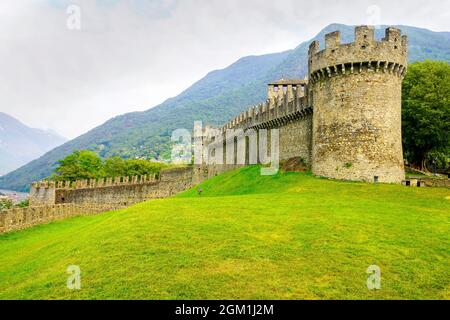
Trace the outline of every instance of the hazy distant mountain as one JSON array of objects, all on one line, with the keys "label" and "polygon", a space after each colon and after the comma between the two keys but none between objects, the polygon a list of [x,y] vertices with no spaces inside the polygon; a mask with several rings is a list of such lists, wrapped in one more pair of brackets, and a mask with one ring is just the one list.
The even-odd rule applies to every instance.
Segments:
[{"label": "hazy distant mountain", "polygon": [[[160,105],[147,111],[130,113],[115,118],[79,137],[51,151],[44,156],[5,176],[0,178],[0,188],[20,190],[27,189],[31,181],[40,179],[50,175],[58,160],[75,150],[88,149],[96,151],[103,157],[117,156],[128,157],[157,157],[169,155],[170,149],[169,144],[171,132],[178,128],[192,128],[195,120],[202,120],[211,124],[222,124],[238,113],[266,99],[266,82],[282,78],[303,78],[307,72],[307,53],[310,42],[318,39],[323,47],[325,33],[337,30],[341,30],[343,42],[351,42],[354,38],[354,26],[334,24],[325,28],[315,37],[304,42],[294,49],[285,52],[259,56],[250,56],[241,59],[225,69],[212,72],[176,97],[169,99]],[[409,38],[410,54],[409,61],[436,60],[450,61],[450,32],[434,32],[429,30],[405,26],[398,26]],[[385,25],[376,30],[376,38],[381,39],[384,35]]]},{"label": "hazy distant mountain", "polygon": [[16,119],[4,113],[0,112],[0,174],[5,174],[16,169],[33,160],[41,156],[50,150],[64,143],[66,139],[51,131],[45,131],[28,127],[20,122]]}]

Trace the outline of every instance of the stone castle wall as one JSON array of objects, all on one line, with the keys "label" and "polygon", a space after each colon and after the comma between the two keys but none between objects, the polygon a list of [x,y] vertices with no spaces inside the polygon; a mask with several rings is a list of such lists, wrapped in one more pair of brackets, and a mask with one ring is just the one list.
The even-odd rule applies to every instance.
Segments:
[{"label": "stone castle wall", "polygon": [[[374,182],[401,183],[404,178],[404,168],[401,131],[401,85],[407,69],[407,37],[401,34],[400,29],[392,28],[386,29],[384,38],[380,41],[375,41],[373,28],[365,26],[355,28],[355,41],[347,44],[340,44],[340,32],[333,32],[325,36],[325,49],[320,51],[320,44],[317,40],[310,44],[308,57],[309,80],[281,80],[269,84],[267,101],[240,114],[221,128],[213,139],[209,137],[203,137],[213,154],[219,149],[239,150],[239,145],[248,145],[253,133],[258,137],[262,129],[279,129],[279,161],[288,160],[292,158],[300,158],[311,167],[315,175],[330,178]],[[247,149],[247,157],[235,156],[234,166],[226,158],[225,151],[218,153],[224,158],[209,165],[210,175],[229,170],[241,165],[254,164],[249,158]],[[244,132],[231,139],[226,137],[226,132],[231,129]],[[270,155],[271,141],[268,137],[266,149]],[[259,156],[256,163],[263,163]],[[257,146],[261,148],[259,139]]]},{"label": "stone castle wall", "polygon": [[56,184],[52,182],[43,182],[33,183],[30,193],[30,206],[38,206],[70,203],[80,205],[101,205],[106,204],[112,207],[125,207],[140,202],[152,199],[157,199],[169,197],[180,192],[188,189],[193,186],[195,170],[191,167],[183,167],[160,171],[160,175],[127,177],[117,177],[115,178],[83,180],[71,182],[59,182]]},{"label": "stone castle wall", "polygon": [[149,200],[169,197],[186,190],[203,181],[207,177],[203,171],[197,171],[195,167],[184,167],[161,171],[159,177],[153,176],[131,177],[121,177],[98,180],[87,180],[71,182],[60,182],[56,184],[52,182],[43,182],[33,183],[30,193],[30,207],[24,208],[18,208],[0,211],[0,233],[16,231],[36,225],[63,219],[74,216],[95,214],[125,208],[131,205]]},{"label": "stone castle wall", "polygon": [[57,205],[50,205],[22,208],[17,208],[0,211],[0,233],[12,232],[28,228],[37,225],[65,219],[71,217],[85,215],[91,215],[117,209],[109,205],[86,206],[82,206],[74,204],[61,204]]},{"label": "stone castle wall", "polygon": [[303,159],[307,165],[312,163],[311,155],[312,145],[312,113],[304,117],[293,122],[288,123],[280,128],[279,136],[280,134],[280,160],[288,160],[292,158],[299,157]]},{"label": "stone castle wall", "polygon": [[[264,158],[269,159],[271,155],[272,134],[271,129],[279,129],[279,161],[287,160],[295,157],[303,159],[307,164],[311,164],[312,122],[312,106],[306,95],[307,81],[303,80],[281,80],[269,84],[268,97],[266,102],[253,107],[242,113],[220,128],[207,128],[201,140],[203,144],[207,146],[208,150],[207,163],[208,161],[207,171],[209,177],[250,164],[266,163],[261,157],[261,149],[264,145],[267,153]],[[263,129],[267,131],[266,141],[262,140],[261,133]],[[250,151],[254,147],[256,151],[257,157],[252,158]],[[233,129],[234,135],[228,136]]]},{"label": "stone castle wall", "polygon": [[173,169],[161,172],[161,179],[137,182],[140,179],[135,179],[136,183],[120,183],[99,187],[86,187],[62,189],[57,189],[55,193],[55,204],[71,203],[81,205],[109,204],[115,207],[125,207],[148,200],[166,198],[193,187],[193,171],[191,167],[185,168]]}]

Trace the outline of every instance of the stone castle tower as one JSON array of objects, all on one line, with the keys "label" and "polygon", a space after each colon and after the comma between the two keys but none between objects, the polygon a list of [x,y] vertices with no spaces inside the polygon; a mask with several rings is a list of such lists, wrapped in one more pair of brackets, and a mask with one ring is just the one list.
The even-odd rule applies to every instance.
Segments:
[{"label": "stone castle tower", "polygon": [[384,38],[380,41],[374,40],[374,29],[365,25],[355,28],[355,42],[341,45],[339,32],[328,33],[325,38],[325,49],[319,52],[319,42],[315,41],[309,47],[309,81],[308,96],[314,108],[312,130],[312,170],[315,175],[347,180],[377,181],[391,183],[399,183],[405,178],[401,132],[401,84],[407,68],[407,37],[401,35],[400,29],[390,28],[386,29]]},{"label": "stone castle tower", "polygon": [[[402,147],[401,124],[401,85],[407,69],[407,37],[397,28],[386,28],[385,37],[379,41],[375,40],[374,28],[367,26],[355,27],[355,40],[347,44],[341,44],[339,31],[330,33],[325,36],[325,48],[321,51],[319,41],[312,42],[309,48],[308,59],[309,72],[308,80],[294,79],[282,79],[268,84],[268,100],[241,113],[217,130],[217,136],[205,142],[213,159],[213,163],[222,165],[208,165],[209,176],[235,168],[235,165],[262,163],[261,150],[272,150],[267,138],[261,139],[261,131],[277,129],[279,134],[278,147],[280,161],[290,161],[295,158],[308,165],[316,176],[345,180],[392,183],[400,183],[405,179]],[[248,151],[252,149],[253,141],[257,141],[258,157],[248,157]],[[241,155],[233,157],[242,161],[228,162],[240,149]],[[228,152],[232,156],[224,156]],[[230,131],[236,132],[229,136]]]}]

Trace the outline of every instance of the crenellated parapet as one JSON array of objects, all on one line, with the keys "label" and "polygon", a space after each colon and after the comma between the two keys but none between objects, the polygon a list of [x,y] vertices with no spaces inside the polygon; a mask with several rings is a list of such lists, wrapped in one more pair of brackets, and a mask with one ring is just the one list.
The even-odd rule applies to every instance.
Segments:
[{"label": "crenellated parapet", "polygon": [[38,182],[34,182],[32,183],[32,187],[36,189],[48,189],[55,188],[56,184],[55,182],[51,181],[42,181]]},{"label": "crenellated parapet", "polygon": [[[158,174],[151,174],[153,175],[131,176],[114,177],[95,179],[88,179],[72,181],[58,181],[57,183],[51,182],[51,183],[57,190],[62,189],[69,189],[73,190],[78,189],[87,189],[118,186],[134,185],[152,183],[158,181]],[[32,184],[40,187],[41,186],[45,186],[49,184],[45,182],[36,182]]]},{"label": "crenellated parapet", "polygon": [[[30,207],[43,206],[51,206],[61,204],[75,204],[85,206],[97,206],[106,205],[116,208],[124,207],[147,200],[165,198],[192,187],[194,173],[193,168],[189,166],[162,169],[159,173],[147,175],[133,176],[112,177],[99,179],[89,179],[73,181],[68,181],[50,182],[46,181],[33,183],[30,190]],[[201,177],[196,177],[196,181],[201,181]]]},{"label": "crenellated parapet", "polygon": [[286,80],[282,79],[268,84],[268,99],[263,103],[252,107],[238,115],[221,128],[223,134],[229,129],[250,129],[271,128],[280,126],[290,121],[301,118],[308,114],[312,113],[313,107],[308,101],[306,93],[308,84],[308,80]]},{"label": "crenellated parapet", "polygon": [[400,183],[404,178],[404,168],[401,133],[401,95],[402,81],[407,71],[408,51],[407,37],[397,28],[386,28],[385,37],[379,41],[375,40],[373,27],[367,26],[355,27],[355,41],[342,45],[339,31],[325,35],[325,49],[321,51],[319,42],[314,40],[309,49],[309,97],[314,106],[312,129],[312,171],[315,175],[338,179],[377,182]]},{"label": "crenellated parapet", "polygon": [[360,26],[355,28],[355,41],[347,44],[341,44],[340,35],[339,31],[327,34],[325,37],[325,49],[320,51],[320,43],[317,41],[312,42],[309,48],[309,73],[310,81],[314,82],[329,78],[334,76],[366,72],[380,72],[389,73],[401,77],[405,76],[407,69],[408,43],[407,36],[401,34],[401,30],[394,28],[387,28],[385,31],[385,37],[380,41],[376,41],[374,35],[374,28],[369,26]]}]

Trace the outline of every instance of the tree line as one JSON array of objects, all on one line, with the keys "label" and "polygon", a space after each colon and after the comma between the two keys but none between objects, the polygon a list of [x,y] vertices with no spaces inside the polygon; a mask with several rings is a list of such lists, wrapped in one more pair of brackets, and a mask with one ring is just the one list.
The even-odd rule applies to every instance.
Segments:
[{"label": "tree line", "polygon": [[127,176],[138,176],[154,174],[158,175],[161,170],[170,166],[163,163],[149,161],[141,159],[123,159],[119,157],[114,157],[107,159],[102,159],[96,152],[85,150],[80,151],[75,151],[64,159],[60,160],[54,174],[51,176],[50,180],[57,181],[71,181],[89,179],[97,179],[110,177]]},{"label": "tree line", "polygon": [[450,64],[446,62],[432,61],[414,63],[410,65],[402,87],[402,125],[403,143],[405,158],[411,165],[422,170],[434,170],[435,167],[439,172],[449,173],[450,145]]}]

